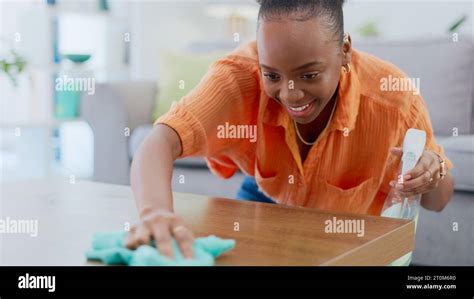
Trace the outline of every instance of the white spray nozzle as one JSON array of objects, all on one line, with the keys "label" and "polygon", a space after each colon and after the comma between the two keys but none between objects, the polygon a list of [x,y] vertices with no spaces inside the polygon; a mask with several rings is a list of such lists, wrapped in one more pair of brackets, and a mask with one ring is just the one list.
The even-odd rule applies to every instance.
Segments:
[{"label": "white spray nozzle", "polygon": [[411,128],[406,131],[406,133],[403,144],[402,169],[402,176],[415,167],[415,166],[422,154],[424,150],[426,141],[426,135],[425,131]]}]

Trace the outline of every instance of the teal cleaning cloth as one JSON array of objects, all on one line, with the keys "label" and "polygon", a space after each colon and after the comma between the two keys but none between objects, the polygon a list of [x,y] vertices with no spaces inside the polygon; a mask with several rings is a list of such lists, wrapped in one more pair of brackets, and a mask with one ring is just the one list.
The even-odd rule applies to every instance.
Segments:
[{"label": "teal cleaning cloth", "polygon": [[123,264],[131,266],[213,266],[216,257],[234,248],[235,246],[235,240],[231,239],[222,239],[213,235],[206,237],[196,238],[193,245],[193,259],[185,259],[182,254],[177,243],[173,240],[174,259],[171,259],[161,254],[154,246],[154,241],[147,245],[143,245],[134,250],[129,249],[124,246],[127,233],[123,231],[115,232],[97,233],[93,236],[92,249],[86,252],[86,257],[91,260],[99,260],[108,265],[118,265]]}]

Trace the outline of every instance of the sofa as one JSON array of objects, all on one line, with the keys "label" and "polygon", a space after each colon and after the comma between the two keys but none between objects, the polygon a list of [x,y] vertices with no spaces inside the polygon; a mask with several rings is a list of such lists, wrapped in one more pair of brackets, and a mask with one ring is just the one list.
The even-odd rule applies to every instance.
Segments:
[{"label": "sofa", "polygon": [[[420,78],[420,88],[429,110],[437,142],[444,147],[446,154],[454,164],[452,171],[455,181],[455,192],[451,201],[445,209],[439,213],[422,209],[417,227],[416,244],[412,265],[474,265],[474,101],[474,45],[471,37],[460,36],[456,42],[449,36],[435,38],[400,41],[354,41],[354,48],[371,53],[398,66],[410,77]],[[156,82],[128,82],[111,84],[98,84],[95,95],[84,95],[81,99],[81,117],[89,123],[94,133],[94,179],[98,181],[117,184],[129,184],[129,171],[132,158],[140,144],[152,128],[150,116],[156,91]],[[238,173],[228,180],[222,180],[211,174],[203,160],[198,157],[175,161],[173,180],[174,191],[234,198],[243,177],[242,173]],[[180,184],[179,175],[185,175],[185,184]]]}]

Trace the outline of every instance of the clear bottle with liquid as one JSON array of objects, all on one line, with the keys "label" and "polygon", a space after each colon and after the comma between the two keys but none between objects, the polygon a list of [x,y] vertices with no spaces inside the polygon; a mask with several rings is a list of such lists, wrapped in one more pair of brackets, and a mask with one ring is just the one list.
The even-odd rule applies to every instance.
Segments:
[{"label": "clear bottle with liquid", "polygon": [[[392,187],[385,201],[383,209],[381,215],[385,217],[400,218],[412,220],[417,220],[417,219],[421,197],[421,195],[417,195],[406,197],[402,195],[400,191]],[[403,171],[403,166],[413,162],[406,162],[402,160],[401,163],[397,183],[403,184],[404,182],[403,178],[405,173]],[[415,160],[413,153],[408,153],[406,159]]]}]

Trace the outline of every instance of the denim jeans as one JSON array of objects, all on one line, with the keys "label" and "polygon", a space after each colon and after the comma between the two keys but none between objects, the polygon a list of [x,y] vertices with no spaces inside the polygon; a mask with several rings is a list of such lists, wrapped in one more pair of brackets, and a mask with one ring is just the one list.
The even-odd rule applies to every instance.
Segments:
[{"label": "denim jeans", "polygon": [[249,176],[246,176],[243,181],[241,186],[237,194],[236,198],[240,200],[245,200],[257,202],[272,203],[277,203],[268,197],[260,191],[254,178]]}]

